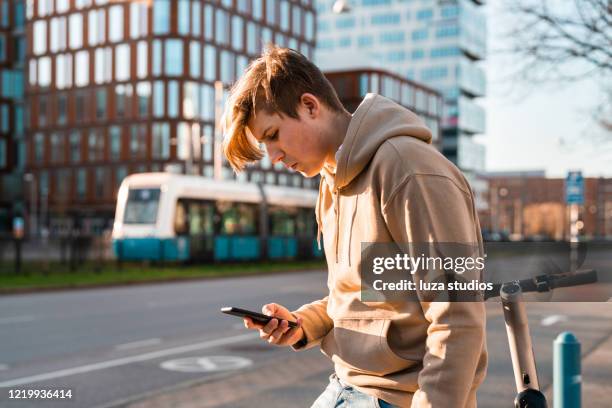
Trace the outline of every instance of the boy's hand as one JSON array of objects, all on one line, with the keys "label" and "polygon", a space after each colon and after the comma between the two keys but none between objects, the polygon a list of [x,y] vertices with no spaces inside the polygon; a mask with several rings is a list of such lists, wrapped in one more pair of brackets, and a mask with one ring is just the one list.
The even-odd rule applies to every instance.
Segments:
[{"label": "boy's hand", "polygon": [[304,335],[303,330],[301,326],[302,320],[297,318],[298,327],[289,329],[288,320],[295,321],[295,317],[291,314],[289,310],[282,306],[274,303],[270,303],[262,306],[262,313],[268,316],[272,316],[277,317],[270,320],[265,326],[254,322],[249,318],[243,318],[244,322],[246,328],[251,329],[259,330],[260,334],[260,338],[266,340],[270,343],[280,346],[290,346],[296,343],[302,339]]}]

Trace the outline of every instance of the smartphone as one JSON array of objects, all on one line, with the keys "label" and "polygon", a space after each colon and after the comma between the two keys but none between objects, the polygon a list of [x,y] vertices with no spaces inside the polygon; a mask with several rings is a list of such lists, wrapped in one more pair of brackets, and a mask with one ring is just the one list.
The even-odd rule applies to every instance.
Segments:
[{"label": "smartphone", "polygon": [[[264,325],[268,323],[274,317],[265,315],[261,313],[251,311],[234,307],[221,307],[221,312],[231,315],[242,317],[248,317],[255,323]],[[289,327],[293,328],[297,327],[297,323],[292,321],[288,321]],[[279,321],[284,319],[277,318]]]}]

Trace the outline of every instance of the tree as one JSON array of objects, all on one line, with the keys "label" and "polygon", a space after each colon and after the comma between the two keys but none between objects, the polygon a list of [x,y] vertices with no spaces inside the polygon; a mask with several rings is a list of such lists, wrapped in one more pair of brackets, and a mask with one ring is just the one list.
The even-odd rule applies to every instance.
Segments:
[{"label": "tree", "polygon": [[562,0],[558,1],[540,0],[509,0],[505,6],[515,22],[509,33],[513,45],[510,50],[520,61],[517,72],[521,78],[531,84],[541,82],[571,82],[594,76],[601,82],[604,98],[595,109],[594,115],[603,128],[612,132],[612,0]]}]

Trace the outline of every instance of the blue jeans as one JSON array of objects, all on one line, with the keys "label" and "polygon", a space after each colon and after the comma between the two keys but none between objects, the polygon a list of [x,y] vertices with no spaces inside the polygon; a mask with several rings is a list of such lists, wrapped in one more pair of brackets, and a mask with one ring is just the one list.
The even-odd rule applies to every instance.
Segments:
[{"label": "blue jeans", "polygon": [[372,396],[366,394],[359,391],[348,384],[341,382],[335,373],[330,376],[329,385],[313,404],[310,408],[394,408],[394,406],[384,401]]}]

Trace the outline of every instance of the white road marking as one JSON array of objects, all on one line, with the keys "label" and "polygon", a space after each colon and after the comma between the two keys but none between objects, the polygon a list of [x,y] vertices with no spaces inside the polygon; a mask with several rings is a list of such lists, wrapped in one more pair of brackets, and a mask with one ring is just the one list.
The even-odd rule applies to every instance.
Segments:
[{"label": "white road marking", "polygon": [[161,343],[161,339],[157,338],[153,338],[151,339],[138,341],[127,343],[122,344],[115,346],[116,351],[117,350],[126,350],[143,347],[160,344]]},{"label": "white road marking", "polygon": [[252,365],[252,360],[237,356],[209,356],[205,357],[193,357],[166,361],[159,365],[164,369],[174,371],[195,373],[196,372],[210,372],[236,370],[244,368]]},{"label": "white road marking", "polygon": [[562,322],[566,322],[568,320],[567,316],[563,315],[552,315],[544,317],[541,321],[541,325],[546,327],[547,326],[551,326],[558,323]]},{"label": "white road marking", "polygon": [[75,367],[46,373],[32,376],[19,378],[7,381],[0,382],[0,388],[5,387],[11,387],[38,382],[105,369],[158,358],[178,354],[220,346],[250,340],[259,337],[252,333],[206,341],[202,342],[138,355]]},{"label": "white road marking", "polygon": [[25,315],[23,316],[17,316],[2,318],[0,318],[0,324],[5,324],[16,323],[27,322],[32,321],[37,319],[33,316]]}]

